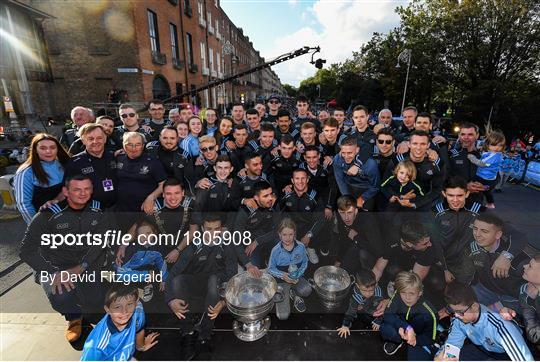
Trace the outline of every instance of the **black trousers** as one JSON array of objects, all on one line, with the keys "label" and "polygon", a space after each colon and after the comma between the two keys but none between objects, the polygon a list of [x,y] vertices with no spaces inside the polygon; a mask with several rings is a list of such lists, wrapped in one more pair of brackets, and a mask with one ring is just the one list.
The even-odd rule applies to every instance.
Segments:
[{"label": "black trousers", "polygon": [[175,277],[172,281],[172,285],[171,294],[174,299],[181,299],[190,305],[188,315],[185,319],[180,320],[180,328],[182,335],[186,335],[193,331],[193,325],[199,317],[201,321],[194,327],[199,333],[199,339],[209,339],[215,322],[208,317],[208,306],[215,306],[220,299],[218,289],[220,285],[225,279],[224,275],[216,274],[198,274],[194,275],[188,274],[182,274]]}]

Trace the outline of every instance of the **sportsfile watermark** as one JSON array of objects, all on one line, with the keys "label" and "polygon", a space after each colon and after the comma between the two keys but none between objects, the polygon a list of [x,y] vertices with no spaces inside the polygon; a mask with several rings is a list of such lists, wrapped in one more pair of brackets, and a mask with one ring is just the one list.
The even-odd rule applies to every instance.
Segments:
[{"label": "sportsfile watermark", "polygon": [[135,237],[129,233],[124,233],[119,230],[108,230],[103,234],[99,233],[67,234],[46,233],[41,235],[41,245],[53,249],[57,249],[63,246],[97,246],[103,248],[119,246],[130,246],[134,241],[138,244],[152,246],[178,246],[184,239],[188,245],[192,244],[196,246],[204,245],[208,246],[215,245],[222,245],[247,246],[252,243],[252,237],[251,232],[247,231],[242,232],[238,231],[205,231],[183,232],[179,231],[175,234],[164,233],[146,234],[140,234]]}]

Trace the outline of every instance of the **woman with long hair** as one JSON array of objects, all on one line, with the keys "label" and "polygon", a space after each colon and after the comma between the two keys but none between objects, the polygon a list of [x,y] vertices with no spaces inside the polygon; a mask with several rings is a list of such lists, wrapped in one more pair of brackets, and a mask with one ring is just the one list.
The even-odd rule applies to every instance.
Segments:
[{"label": "woman with long hair", "polygon": [[30,147],[29,157],[18,169],[14,178],[14,187],[16,203],[18,208],[22,215],[27,225],[42,205],[51,200],[56,199],[61,192],[63,184],[64,168],[70,157],[56,138],[52,135],[44,133],[38,133],[33,138]]},{"label": "woman with long hair", "polygon": [[229,140],[233,141],[232,133],[234,122],[232,118],[228,116],[223,116],[218,123],[218,127],[216,131],[215,131],[213,135],[216,140],[218,146],[220,150],[225,148],[225,142],[229,141]]},{"label": "woman with long hair", "polygon": [[198,116],[192,116],[188,121],[189,134],[182,142],[180,147],[184,150],[188,152],[191,157],[199,157],[199,143],[198,138],[202,135],[203,127],[201,120]]}]

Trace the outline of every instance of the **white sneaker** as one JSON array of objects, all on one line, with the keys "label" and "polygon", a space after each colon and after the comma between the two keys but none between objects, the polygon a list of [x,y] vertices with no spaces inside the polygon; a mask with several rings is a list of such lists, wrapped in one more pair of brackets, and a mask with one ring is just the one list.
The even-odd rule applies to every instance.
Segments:
[{"label": "white sneaker", "polygon": [[139,294],[142,301],[145,302],[145,303],[150,301],[153,297],[153,285],[151,284],[147,284],[142,291],[142,297],[141,294],[141,289],[139,289]]},{"label": "white sneaker", "polygon": [[318,264],[319,262],[319,258],[315,250],[316,249],[311,248],[307,247],[309,248],[306,248],[307,254],[309,261],[313,264]]}]

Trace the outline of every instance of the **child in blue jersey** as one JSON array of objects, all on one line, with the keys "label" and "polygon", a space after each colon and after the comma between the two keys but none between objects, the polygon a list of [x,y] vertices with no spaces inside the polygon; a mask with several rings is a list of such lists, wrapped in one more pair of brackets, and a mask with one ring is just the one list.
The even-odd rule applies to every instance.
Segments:
[{"label": "child in blue jersey", "polygon": [[150,222],[144,220],[136,224],[135,231],[136,236],[134,242],[126,247],[123,246],[119,248],[114,266],[117,274],[121,276],[123,280],[129,279],[132,282],[149,280],[149,282],[144,282],[145,286],[142,292],[142,298],[143,302],[147,302],[151,300],[153,295],[153,281],[159,282],[159,290],[164,292],[167,275],[167,266],[162,254],[162,246],[156,243],[157,228]]},{"label": "child in blue jersey", "polygon": [[478,167],[474,181],[482,183],[485,188],[484,195],[486,198],[487,203],[486,208],[495,208],[495,206],[492,191],[498,183],[498,176],[503,160],[503,150],[504,152],[506,141],[503,133],[496,131],[490,131],[486,137],[483,147],[484,151],[481,156],[481,159],[476,158],[472,153],[467,156],[470,161]]},{"label": "child in blue jersey", "polygon": [[160,334],[155,332],[145,336],[145,315],[142,305],[138,300],[138,293],[137,288],[120,284],[116,284],[107,292],[104,308],[107,314],[103,318],[94,328],[86,340],[81,358],[82,361],[127,361],[132,359],[136,349],[139,351],[146,351],[158,343],[157,338]]},{"label": "child in blue jersey", "polygon": [[435,309],[428,301],[423,298],[423,288],[422,281],[418,275],[412,272],[405,271],[399,273],[395,280],[395,292],[384,312],[383,321],[380,327],[381,337],[385,340],[384,347],[384,352],[389,355],[393,355],[403,344],[407,344],[407,360],[432,360],[437,349],[434,347],[437,330],[438,318]]},{"label": "child in blue jersey", "polygon": [[284,320],[288,318],[290,314],[290,305],[289,298],[293,301],[295,308],[298,312],[304,312],[306,309],[305,304],[302,298],[310,295],[312,290],[310,284],[303,276],[308,264],[308,259],[306,249],[304,245],[296,239],[296,224],[290,219],[283,219],[278,228],[278,234],[280,238],[280,242],[272,249],[269,262],[268,271],[271,275],[282,280],[283,282],[278,283],[283,291],[284,299],[276,305],[276,314],[279,319]]},{"label": "child in blue jersey", "polygon": [[[463,360],[467,361],[480,360],[501,360],[524,361],[533,361],[534,359],[525,341],[521,331],[514,323],[506,320],[498,313],[490,311],[487,307],[479,303],[476,295],[472,287],[460,282],[455,281],[447,285],[444,296],[448,311],[453,316],[447,339],[435,357],[434,361],[452,361]],[[468,339],[470,343],[464,343]]]},{"label": "child in blue jersey", "polygon": [[345,314],[341,327],[337,329],[338,336],[346,338],[350,333],[350,328],[360,312],[360,319],[364,322],[370,323],[373,330],[378,331],[382,322],[382,316],[385,304],[383,293],[381,289],[377,284],[375,275],[372,270],[361,269],[355,273],[355,282],[352,289],[348,308]]}]

